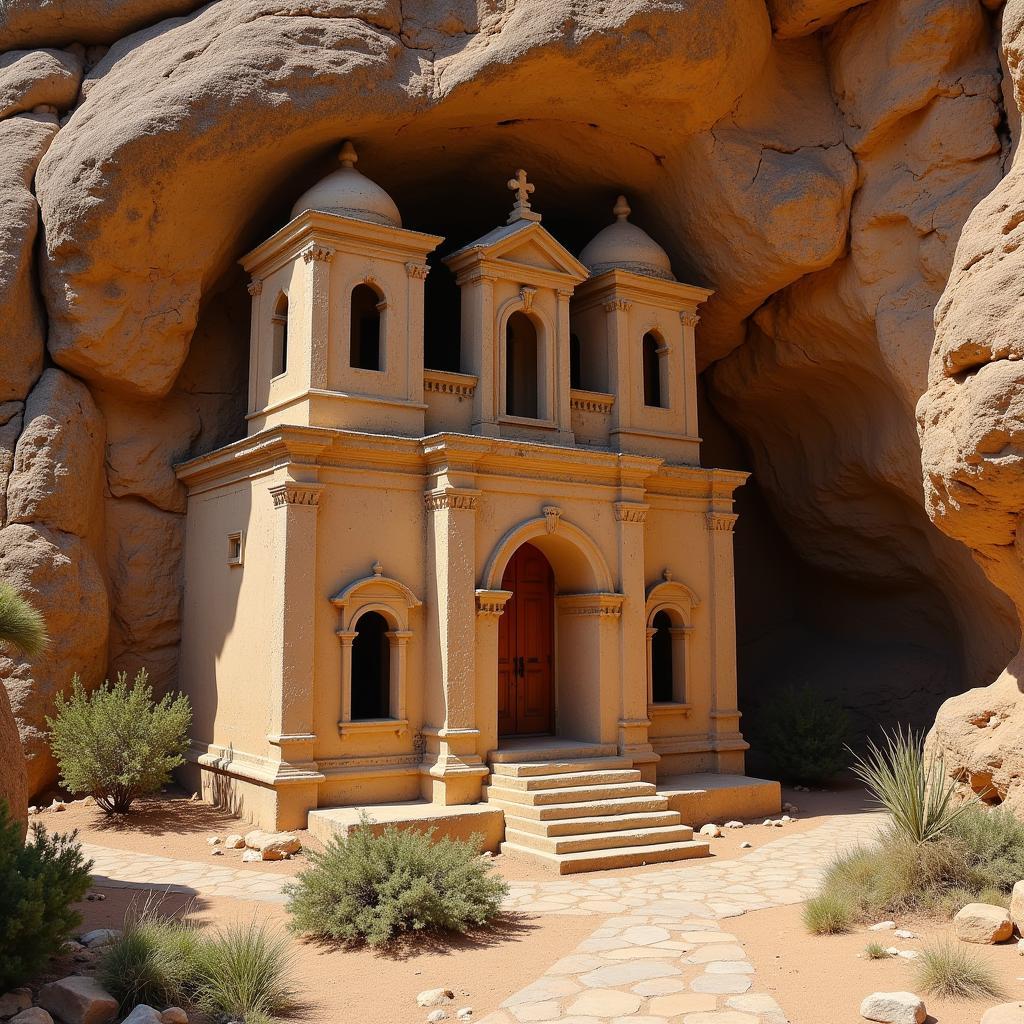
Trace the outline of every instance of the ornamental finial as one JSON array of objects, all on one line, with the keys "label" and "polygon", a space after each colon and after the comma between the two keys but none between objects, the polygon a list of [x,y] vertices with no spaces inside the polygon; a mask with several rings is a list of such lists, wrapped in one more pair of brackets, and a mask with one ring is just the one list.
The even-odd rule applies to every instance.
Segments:
[{"label": "ornamental finial", "polygon": [[382,575],[383,571],[383,567],[382,563],[378,560],[376,560],[372,567],[373,575],[378,577]]},{"label": "ornamental finial", "polygon": [[339,153],[338,158],[343,167],[352,168],[358,160],[357,152],[351,140],[345,140]]},{"label": "ornamental finial", "polygon": [[515,176],[507,181],[507,187],[516,193],[516,199],[508,219],[507,223],[511,224],[519,220],[540,221],[542,216],[532,210],[529,197],[535,190],[535,185],[527,181],[527,172],[521,168],[516,171]]},{"label": "ornamental finial", "polygon": [[613,209],[613,213],[618,221],[626,221],[631,213],[631,208],[625,196],[619,195]]}]

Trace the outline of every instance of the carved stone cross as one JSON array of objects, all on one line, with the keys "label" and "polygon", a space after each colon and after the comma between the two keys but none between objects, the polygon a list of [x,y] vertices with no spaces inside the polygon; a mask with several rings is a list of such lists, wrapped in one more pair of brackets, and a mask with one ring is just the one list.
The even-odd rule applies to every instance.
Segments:
[{"label": "carved stone cross", "polygon": [[519,168],[514,177],[508,180],[507,187],[516,193],[516,200],[509,218],[508,224],[518,220],[525,220],[540,221],[540,215],[532,212],[529,197],[535,190],[535,185],[527,181],[527,175],[526,170]]}]

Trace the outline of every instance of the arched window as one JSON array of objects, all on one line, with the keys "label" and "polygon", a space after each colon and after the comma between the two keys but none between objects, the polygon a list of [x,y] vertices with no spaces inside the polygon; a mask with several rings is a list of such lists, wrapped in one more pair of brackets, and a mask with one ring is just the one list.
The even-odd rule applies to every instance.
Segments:
[{"label": "arched window", "polygon": [[570,360],[570,387],[574,389],[578,389],[582,388],[582,360],[581,343],[577,334],[573,333],[570,336],[570,346],[569,350]]},{"label": "arched window", "polygon": [[271,377],[283,375],[287,369],[288,343],[288,318],[289,302],[287,294],[281,293],[276,301],[272,318],[273,331],[272,336]]},{"label": "arched window", "polygon": [[351,697],[351,717],[353,721],[386,718],[390,717],[390,646],[388,637],[389,625],[385,617],[376,612],[368,611],[359,617],[355,625],[356,635],[352,642]]},{"label": "arched window", "polygon": [[517,311],[508,318],[506,329],[506,413],[510,415],[536,419],[538,415],[538,342],[536,330],[532,321],[524,313]]},{"label": "arched window", "polygon": [[358,284],[351,293],[350,326],[350,365],[354,368],[376,371],[382,370],[381,354],[381,312],[384,306],[382,299],[373,288],[366,284]]},{"label": "arched window", "polygon": [[667,388],[663,386],[662,373],[662,364],[664,353],[664,347],[656,334],[649,332],[643,336],[642,350],[644,405],[651,407],[666,407]]},{"label": "arched window", "polygon": [[651,640],[652,699],[654,703],[667,703],[675,701],[674,688],[672,622],[668,612],[660,611],[653,617],[652,626],[654,633]]}]

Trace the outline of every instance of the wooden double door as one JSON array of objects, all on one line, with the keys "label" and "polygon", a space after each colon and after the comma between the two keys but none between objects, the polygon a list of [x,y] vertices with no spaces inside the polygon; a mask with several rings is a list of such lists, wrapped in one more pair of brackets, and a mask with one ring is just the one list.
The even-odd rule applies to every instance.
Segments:
[{"label": "wooden double door", "polygon": [[554,731],[554,577],[551,566],[541,551],[529,544],[524,544],[515,552],[503,575],[502,588],[513,592],[499,620],[498,673],[498,730],[500,735],[546,734]]}]

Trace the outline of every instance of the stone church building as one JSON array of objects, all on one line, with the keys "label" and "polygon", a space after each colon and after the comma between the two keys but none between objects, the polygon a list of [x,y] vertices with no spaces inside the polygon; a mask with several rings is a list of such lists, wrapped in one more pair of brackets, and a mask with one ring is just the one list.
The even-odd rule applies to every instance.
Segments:
[{"label": "stone church building", "polygon": [[484,802],[503,812],[506,849],[530,850],[571,870],[611,864],[606,852],[627,853],[614,863],[669,860],[705,852],[654,784],[684,773],[743,774],[744,750],[736,698],[732,496],[745,474],[701,467],[693,331],[708,290],[676,281],[666,252],[635,223],[622,196],[612,221],[576,257],[543,227],[523,171],[508,183],[516,198],[509,220],[447,256],[433,274],[453,274],[461,295],[460,372],[437,371],[424,365],[424,302],[429,256],[444,239],[406,227],[392,198],[355,168],[356,152],[346,142],[339,167],[297,199],[290,221],[243,259],[252,299],[247,437],[178,467],[188,492],[182,681],[194,707],[192,769],[207,798],[224,801],[264,827],[304,827],[315,808],[413,806],[451,810]]}]

